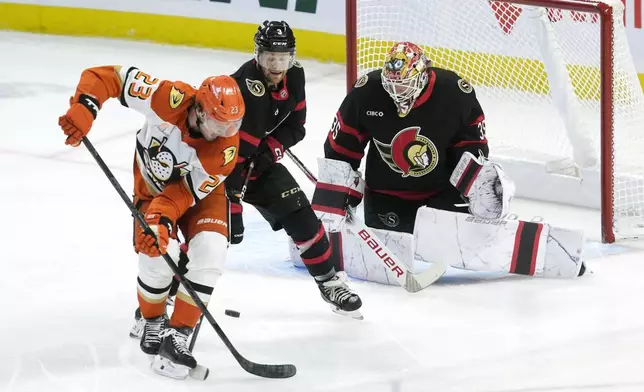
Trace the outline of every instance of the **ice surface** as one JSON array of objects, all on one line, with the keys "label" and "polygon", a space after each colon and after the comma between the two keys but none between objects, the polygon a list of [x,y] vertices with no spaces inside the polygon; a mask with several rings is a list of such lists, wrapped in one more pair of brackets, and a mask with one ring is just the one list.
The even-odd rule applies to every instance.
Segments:
[{"label": "ice surface", "polygon": [[[285,233],[273,233],[252,208],[245,209],[246,235],[243,243],[230,249],[226,272],[215,289],[210,309],[238,349],[251,360],[270,363],[294,363],[300,372],[289,380],[265,380],[247,374],[239,367],[209,326],[203,328],[194,355],[212,371],[208,380],[179,382],[154,375],[135,341],[127,337],[136,304],[136,259],[131,246],[130,214],[85,149],[66,147],[56,119],[65,111],[82,69],[97,64],[134,64],[153,75],[197,84],[208,75],[233,72],[250,54],[106,40],[43,36],[2,32],[0,36],[0,112],[3,140],[0,146],[1,204],[3,253],[0,286],[5,298],[0,315],[0,391],[97,392],[126,391],[320,391],[421,392],[644,391],[644,314],[642,310],[644,261],[634,242],[607,247],[588,243],[589,264],[596,274],[575,280],[542,280],[468,273],[450,274],[420,294],[409,294],[397,287],[358,282],[352,284],[364,299],[364,322],[334,315],[320,298],[312,279],[289,263]],[[314,170],[325,135],[345,90],[342,66],[304,61],[307,76],[308,136],[292,150]],[[127,191],[130,187],[134,136],[142,117],[112,101],[102,110],[90,137]],[[590,240],[599,239],[597,212],[519,200],[514,208],[522,217],[542,216],[554,224],[587,229]],[[286,163],[309,194],[312,188],[294,166]],[[239,320],[224,315],[224,308],[241,311]]]}]

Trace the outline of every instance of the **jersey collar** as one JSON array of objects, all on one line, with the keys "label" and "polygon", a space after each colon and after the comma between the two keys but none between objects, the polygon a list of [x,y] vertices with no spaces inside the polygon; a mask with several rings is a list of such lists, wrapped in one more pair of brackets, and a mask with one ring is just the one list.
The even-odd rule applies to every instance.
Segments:
[{"label": "jersey collar", "polygon": [[425,90],[416,101],[413,106],[412,108],[415,108],[420,106],[426,102],[432,94],[436,78],[436,73],[432,70],[430,70],[429,80],[428,85]]}]

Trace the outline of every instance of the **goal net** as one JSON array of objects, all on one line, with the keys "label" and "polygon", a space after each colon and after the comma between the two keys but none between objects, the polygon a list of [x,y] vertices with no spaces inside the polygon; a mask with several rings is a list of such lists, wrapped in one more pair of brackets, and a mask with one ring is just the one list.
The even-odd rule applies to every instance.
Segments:
[{"label": "goal net", "polygon": [[604,240],[612,243],[615,234],[629,236],[641,234],[644,221],[644,97],[630,53],[623,22],[624,10],[622,1],[543,0],[490,1],[486,0],[350,0],[347,11],[348,67],[348,82],[369,71],[381,68],[386,51],[397,41],[410,41],[423,46],[435,66],[452,70],[465,77],[474,85],[485,114],[492,159],[501,163],[517,183],[518,196],[601,209]]}]

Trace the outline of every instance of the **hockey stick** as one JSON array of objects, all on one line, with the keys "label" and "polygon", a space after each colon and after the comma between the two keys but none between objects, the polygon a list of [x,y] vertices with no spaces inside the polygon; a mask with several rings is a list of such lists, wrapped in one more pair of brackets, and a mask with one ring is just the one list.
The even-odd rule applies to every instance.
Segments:
[{"label": "hockey stick", "polygon": [[239,200],[240,198],[240,202],[244,199],[247,189],[249,181],[251,177],[252,172],[254,168],[255,164],[254,160],[250,161],[245,178],[244,183],[241,190]]},{"label": "hockey stick", "polygon": [[[167,253],[162,255],[163,258],[184,287],[192,299],[231,353],[243,369],[248,372],[257,376],[267,378],[288,378],[296,375],[296,367],[291,364],[283,364],[277,365],[261,364],[250,361],[240,354],[231,342],[199,297],[192,286],[178,269],[177,265]],[[120,184],[94,147],[86,137],[83,137],[82,142],[96,161],[117,192],[129,209],[136,220],[143,229],[145,233],[153,234],[153,232],[145,220],[141,213],[135,206],[123,189]]]},{"label": "hockey stick", "polygon": [[[253,169],[255,164],[254,161],[250,161],[242,187],[240,193],[239,202],[243,201]],[[189,346],[189,350],[192,351],[196,343],[196,340],[199,334],[201,323],[203,320],[203,313],[202,313],[192,335]],[[229,220],[230,222],[230,215]]]},{"label": "hockey stick", "polygon": [[190,341],[189,346],[188,348],[190,352],[193,352],[194,346],[195,346],[197,337],[198,337],[202,322],[203,322],[203,313],[202,313],[196,325]]},{"label": "hockey stick", "polygon": [[[376,256],[381,260],[403,288],[409,292],[414,293],[426,288],[440,278],[446,271],[446,267],[445,263],[435,262],[423,272],[416,274],[411,273],[406,265],[398,259],[396,255],[388,249],[384,243],[373,232],[366,224],[356,217],[353,209],[350,206],[347,210],[347,225]],[[285,152],[290,158],[315,185],[317,182],[317,178],[288,148]]]}]

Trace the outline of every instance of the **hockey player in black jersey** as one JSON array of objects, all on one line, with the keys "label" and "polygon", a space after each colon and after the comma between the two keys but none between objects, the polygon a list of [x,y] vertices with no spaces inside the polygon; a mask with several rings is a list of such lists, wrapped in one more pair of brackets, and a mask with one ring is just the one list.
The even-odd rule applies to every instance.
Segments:
[{"label": "hockey player in black jersey", "polygon": [[242,242],[244,231],[240,193],[247,177],[249,181],[243,201],[254,206],[275,231],[284,229],[298,247],[306,267],[317,283],[322,296],[336,312],[361,318],[358,309],[362,306],[359,296],[351,291],[341,275],[337,275],[331,260],[332,254],[326,232],[311,207],[308,199],[288,170],[278,162],[284,156],[284,151],[302,140],[305,135],[306,106],[304,69],[295,59],[295,37],[287,22],[265,21],[259,28],[254,38],[255,46],[254,58],[241,66],[233,75],[241,88],[246,106],[246,114],[240,129],[240,143],[238,164],[225,183],[231,204],[230,237],[231,243],[236,244]]},{"label": "hockey player in black jersey", "polygon": [[[513,191],[512,185],[504,192],[503,185],[508,183],[500,167],[487,162],[488,146],[485,131],[485,116],[471,84],[453,72],[431,66],[422,49],[413,43],[401,42],[394,45],[387,55],[382,69],[373,71],[359,78],[340,106],[324,146],[325,157],[330,160],[347,162],[347,170],[359,170],[366,146],[371,143],[366,160],[364,204],[366,226],[393,231],[413,233],[417,209],[421,206],[460,212],[469,212],[489,219],[503,217]],[[359,184],[361,177],[356,171],[353,181],[340,188],[319,183],[313,199],[314,208],[319,211],[341,211],[348,204],[354,205],[360,202],[362,188]],[[463,165],[470,168],[456,177],[455,169]],[[456,186],[450,184],[450,177],[455,178]]]}]

